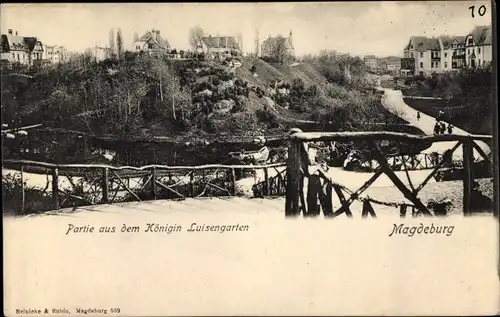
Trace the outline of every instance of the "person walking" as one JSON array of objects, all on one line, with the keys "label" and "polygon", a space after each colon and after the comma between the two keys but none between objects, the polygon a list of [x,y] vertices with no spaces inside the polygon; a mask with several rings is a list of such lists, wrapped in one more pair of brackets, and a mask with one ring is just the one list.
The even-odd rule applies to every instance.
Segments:
[{"label": "person walking", "polygon": [[439,135],[440,131],[440,129],[439,122],[436,122],[434,126],[434,133],[435,135]]},{"label": "person walking", "polygon": [[446,132],[446,124],[443,122],[442,121],[440,126],[441,130],[441,134],[445,134]]},{"label": "person walking", "polygon": [[417,121],[419,121],[421,116],[420,117],[420,112],[417,112]]},{"label": "person walking", "polygon": [[447,128],[448,132],[448,134],[452,134],[453,132],[453,127],[450,123]]}]

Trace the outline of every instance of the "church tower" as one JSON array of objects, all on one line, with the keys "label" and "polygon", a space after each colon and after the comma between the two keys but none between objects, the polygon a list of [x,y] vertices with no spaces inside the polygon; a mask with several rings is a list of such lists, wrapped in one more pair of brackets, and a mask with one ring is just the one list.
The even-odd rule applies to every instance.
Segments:
[{"label": "church tower", "polygon": [[290,28],[289,39],[290,42],[293,46],[293,38],[292,31]]}]

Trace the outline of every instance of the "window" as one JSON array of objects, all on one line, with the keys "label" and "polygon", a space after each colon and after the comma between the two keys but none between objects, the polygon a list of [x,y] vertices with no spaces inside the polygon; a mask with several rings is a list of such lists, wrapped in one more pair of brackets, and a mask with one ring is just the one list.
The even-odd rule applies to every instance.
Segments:
[{"label": "window", "polygon": [[446,61],[444,64],[445,69],[446,68],[448,68],[448,63]]},{"label": "window", "polygon": [[414,58],[414,53],[412,51],[410,54],[411,58]]},{"label": "window", "polygon": [[423,52],[420,52],[420,57],[423,58]]},{"label": "window", "polygon": [[474,39],[470,38],[468,40],[468,45],[473,45],[473,40]]},{"label": "window", "polygon": [[477,49],[479,55],[481,53],[481,49],[479,47]]},{"label": "window", "polygon": [[444,53],[444,57],[446,58],[447,57],[447,53]]},{"label": "window", "polygon": [[420,68],[423,68],[423,62],[420,63]]},{"label": "window", "polygon": [[12,53],[12,58],[15,59],[15,55],[16,54]]},{"label": "window", "polygon": [[148,47],[149,49],[153,49],[153,43],[148,43]]},{"label": "window", "polygon": [[138,51],[140,49],[140,45],[137,45],[136,48]]},{"label": "window", "polygon": [[17,56],[17,60],[20,61],[20,57],[18,53]]},{"label": "window", "polygon": [[435,63],[433,62],[431,62],[431,68],[434,68]]},{"label": "window", "polygon": [[467,50],[467,51],[470,56],[470,49]]}]

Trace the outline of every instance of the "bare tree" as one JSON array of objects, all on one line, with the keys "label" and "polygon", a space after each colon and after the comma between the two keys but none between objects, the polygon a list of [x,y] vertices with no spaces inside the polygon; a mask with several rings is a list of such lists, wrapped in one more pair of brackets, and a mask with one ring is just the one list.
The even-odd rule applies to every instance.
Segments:
[{"label": "bare tree", "polygon": [[109,57],[113,58],[115,53],[115,40],[114,29],[112,29],[110,30],[109,41],[109,52],[111,56]]},{"label": "bare tree", "polygon": [[122,57],[124,48],[123,45],[123,39],[121,29],[119,28],[117,32],[116,40],[117,54],[119,59]]},{"label": "bare tree", "polygon": [[204,30],[199,26],[194,26],[196,27],[192,27],[189,32],[189,42],[193,50],[196,50],[199,46],[201,42],[201,40],[204,35]]},{"label": "bare tree", "polygon": [[241,32],[239,32],[237,37],[238,45],[239,48],[242,53],[243,51],[243,36]]},{"label": "bare tree", "polygon": [[94,57],[91,49],[89,48],[84,51],[84,52],[82,60],[83,65],[81,65],[85,67],[87,66],[93,61]]},{"label": "bare tree", "polygon": [[280,35],[279,36],[275,38],[270,42],[269,47],[269,51],[270,57],[274,58],[275,59],[280,63],[284,63],[290,55],[287,48],[286,44],[286,40],[287,39]]}]

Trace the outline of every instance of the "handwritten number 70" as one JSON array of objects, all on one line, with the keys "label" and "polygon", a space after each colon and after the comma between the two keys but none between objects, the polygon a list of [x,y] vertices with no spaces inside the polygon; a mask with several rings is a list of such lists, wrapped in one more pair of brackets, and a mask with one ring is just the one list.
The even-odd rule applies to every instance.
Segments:
[{"label": "handwritten number 70", "polygon": [[[485,5],[481,5],[478,9],[477,11],[480,16],[484,16],[486,12],[486,8]],[[474,13],[475,7],[476,6],[472,6],[468,8],[471,10],[471,14],[474,19],[475,17]]]}]

